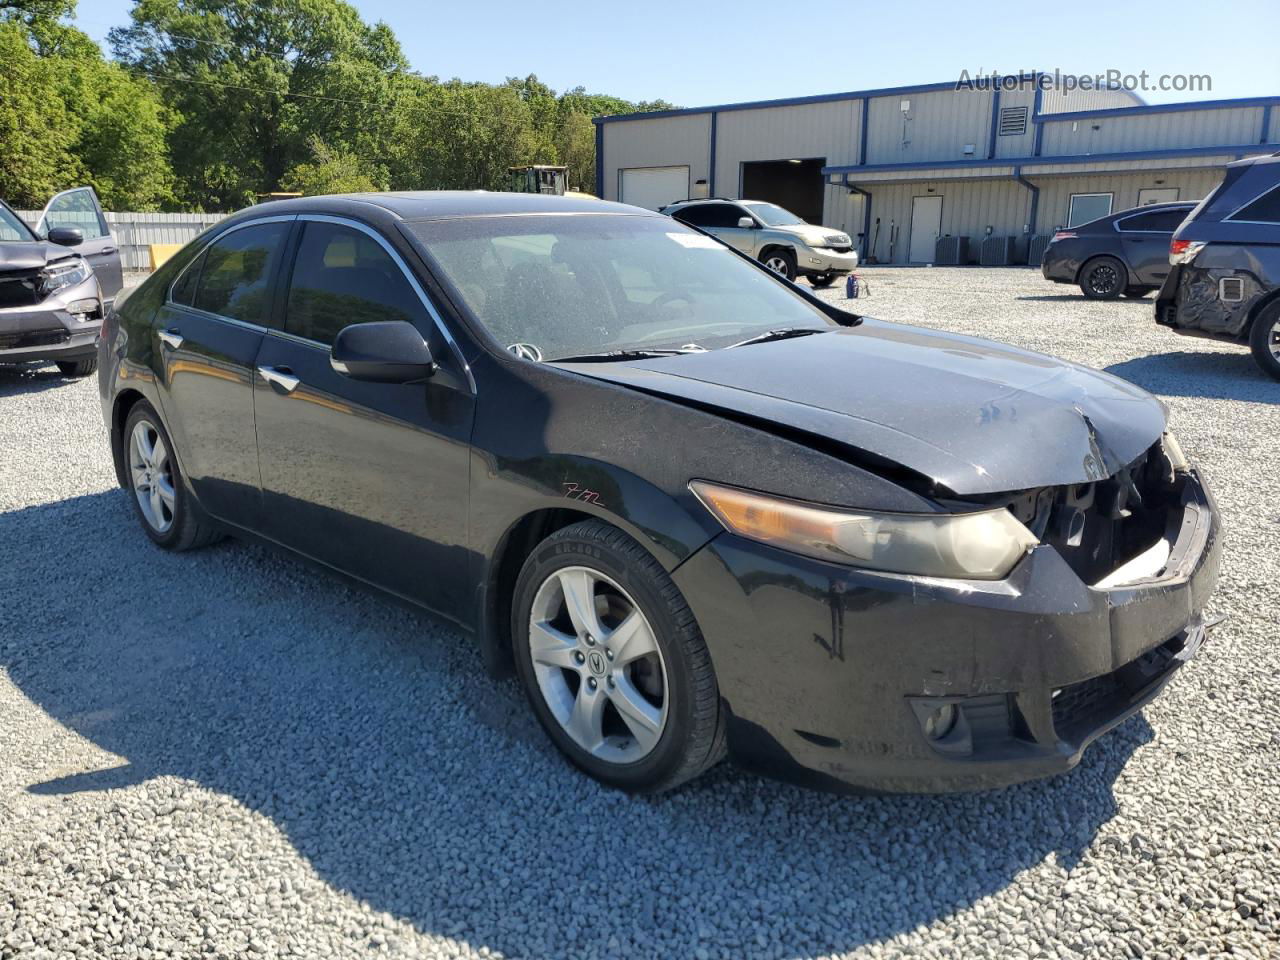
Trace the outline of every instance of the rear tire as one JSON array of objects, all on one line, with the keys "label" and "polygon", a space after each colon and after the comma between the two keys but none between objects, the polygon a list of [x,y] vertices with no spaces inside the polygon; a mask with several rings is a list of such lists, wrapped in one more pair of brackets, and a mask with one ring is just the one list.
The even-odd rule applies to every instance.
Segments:
[{"label": "rear tire", "polygon": [[1275,303],[1264,309],[1254,321],[1250,331],[1250,347],[1256,363],[1263,371],[1276,380],[1280,380],[1280,303]]},{"label": "rear tire", "polygon": [[791,281],[795,281],[797,268],[794,254],[788,250],[782,249],[772,249],[761,255],[760,261],[767,269]]},{"label": "rear tire", "polygon": [[203,546],[222,538],[222,534],[207,517],[186,489],[171,439],[155,409],[146,400],[139,400],[129,412],[122,435],[122,459],[126,467],[126,487],[136,514],[144,530],[153,542],[166,550],[183,551]]},{"label": "rear tire", "polygon": [[826,288],[831,286],[835,280],[835,274],[824,273],[826,274],[817,274],[809,275],[808,280],[810,285],[815,288]]},{"label": "rear tire", "polygon": [[1128,285],[1128,275],[1125,266],[1115,257],[1103,256],[1091,260],[1085,264],[1080,273],[1079,285],[1086,298],[1107,300],[1118,298]]},{"label": "rear tire", "polygon": [[57,361],[56,365],[63,376],[71,378],[80,378],[90,375],[97,369],[97,356],[87,358],[73,361]]},{"label": "rear tire", "polygon": [[724,720],[710,655],[691,610],[664,569],[645,549],[617,528],[590,519],[562,529],[539,544],[525,562],[515,585],[511,628],[515,665],[535,714],[553,742],[572,763],[600,782],[628,791],[654,793],[672,789],[714,766],[725,755]]}]

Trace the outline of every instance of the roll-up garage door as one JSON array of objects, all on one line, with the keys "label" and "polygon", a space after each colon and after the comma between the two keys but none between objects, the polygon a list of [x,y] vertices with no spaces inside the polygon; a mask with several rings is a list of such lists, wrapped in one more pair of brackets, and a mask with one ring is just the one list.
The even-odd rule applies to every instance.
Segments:
[{"label": "roll-up garage door", "polygon": [[620,202],[656,210],[675,201],[689,198],[689,166],[668,166],[626,169],[620,170]]}]

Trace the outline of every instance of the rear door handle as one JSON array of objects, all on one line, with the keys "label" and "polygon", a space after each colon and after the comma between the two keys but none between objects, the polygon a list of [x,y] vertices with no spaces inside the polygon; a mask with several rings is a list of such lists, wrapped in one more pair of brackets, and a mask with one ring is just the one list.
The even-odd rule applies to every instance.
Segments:
[{"label": "rear door handle", "polygon": [[184,342],[184,338],[179,334],[177,330],[171,328],[159,331],[158,336],[163,343],[171,349],[177,350]]},{"label": "rear door handle", "polygon": [[290,393],[302,382],[286,368],[277,368],[269,366],[259,366],[257,370],[264,380],[283,389],[286,393]]}]

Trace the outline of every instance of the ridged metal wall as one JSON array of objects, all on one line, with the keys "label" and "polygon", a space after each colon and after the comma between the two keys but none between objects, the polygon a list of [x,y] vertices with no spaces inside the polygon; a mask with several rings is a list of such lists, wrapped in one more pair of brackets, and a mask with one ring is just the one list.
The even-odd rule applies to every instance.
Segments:
[{"label": "ridged metal wall", "polygon": [[[1021,236],[1030,210],[1030,193],[1024,186],[1004,180],[966,180],[924,181],[878,185],[873,188],[872,207],[872,234],[875,235],[874,219],[880,219],[879,237],[874,249],[875,258],[881,263],[907,264],[910,242],[912,199],[918,196],[939,196],[943,198],[941,224],[942,235],[967,236],[971,238],[971,251],[976,253],[988,225],[993,226],[992,236]],[[889,255],[891,225],[898,226],[892,261]]]},{"label": "ridged metal wall", "polygon": [[709,114],[693,114],[670,117],[609,123],[604,125],[603,138],[605,173],[603,179],[604,199],[618,200],[619,169],[668,166],[689,166],[689,184],[709,177],[711,120]]},{"label": "ridged metal wall", "polygon": [[1140,150],[1156,150],[1173,148],[1257,143],[1260,138],[1263,107],[1246,107],[1232,109],[1194,110],[1108,117],[1094,117],[1045,123],[1041,153],[1045,156],[1072,155]]},{"label": "ridged metal wall", "polygon": [[1159,170],[1141,174],[1119,174],[1115,173],[1084,176],[1045,177],[1034,180],[1040,187],[1040,196],[1037,232],[1046,233],[1067,223],[1071,194],[1090,193],[1114,193],[1112,211],[1117,212],[1137,205],[1139,193],[1143,188],[1163,188],[1176,187],[1179,191],[1177,200],[1201,200],[1222,178],[1222,170],[1203,169],[1180,171]]},{"label": "ridged metal wall", "polygon": [[[868,123],[868,164],[881,164],[985,158],[991,118],[993,93],[986,91],[944,91],[875,97],[870,100]],[[968,155],[963,151],[967,143],[973,145],[975,153]],[[910,104],[905,114],[901,108],[903,100]]]}]

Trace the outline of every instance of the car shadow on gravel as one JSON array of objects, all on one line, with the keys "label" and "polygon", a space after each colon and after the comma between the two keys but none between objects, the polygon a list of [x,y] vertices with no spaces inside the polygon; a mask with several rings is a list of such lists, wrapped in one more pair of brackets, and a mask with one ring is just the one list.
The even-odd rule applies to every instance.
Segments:
[{"label": "car shadow on gravel", "polygon": [[0,398],[16,395],[34,393],[77,382],[80,378],[71,378],[64,376],[55,366],[29,365],[0,365]]},{"label": "car shadow on gravel", "polygon": [[[265,550],[231,542],[180,556],[158,551],[137,528],[123,492],[113,491],[0,514],[0,537],[24,562],[0,567],[0,595],[22,599],[0,609],[0,666],[24,694],[58,723],[124,760],[103,759],[102,768],[31,783],[26,789],[52,798],[100,792],[112,809],[129,810],[128,791],[154,777],[173,776],[238,800],[280,832],[329,886],[432,935],[447,936],[512,957],[649,956],[793,957],[844,952],[947,916],[1008,885],[1021,872],[1051,858],[1069,869],[1116,810],[1112,787],[1130,755],[1153,736],[1144,719],[1136,717],[1092,747],[1078,770],[1064,777],[996,792],[940,797],[843,797],[811,792],[759,779],[724,766],[672,795],[641,799],[601,788],[564,764],[538,729],[515,682],[490,680],[471,642],[456,632]],[[100,828],[147,832],[150,810],[124,826],[118,816]],[[313,918],[279,916],[281,931]],[[69,544],[96,544],[67,560]],[[217,835],[217,816],[199,828]]]},{"label": "car shadow on gravel", "polygon": [[1214,351],[1174,351],[1140,357],[1110,365],[1105,370],[1156,394],[1274,404],[1280,403],[1280,384],[1261,371],[1247,350],[1229,353]]}]

